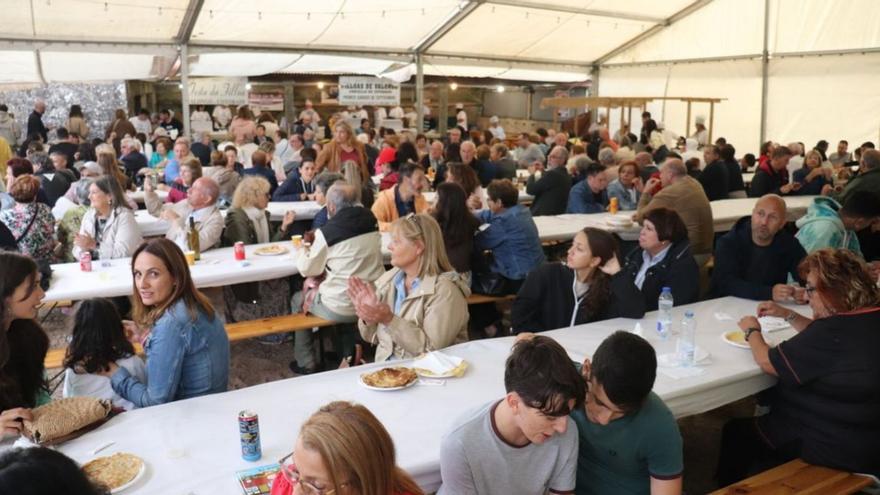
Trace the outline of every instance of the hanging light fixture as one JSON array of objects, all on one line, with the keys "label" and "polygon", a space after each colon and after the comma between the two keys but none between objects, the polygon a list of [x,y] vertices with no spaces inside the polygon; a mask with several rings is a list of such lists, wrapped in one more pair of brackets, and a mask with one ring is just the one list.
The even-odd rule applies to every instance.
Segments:
[{"label": "hanging light fixture", "polygon": [[324,82],[318,82],[317,84],[317,88],[319,89],[323,89],[325,85]]},{"label": "hanging light fixture", "polygon": [[501,93],[505,92],[505,87],[502,85],[498,85],[496,88],[496,92]]},{"label": "hanging light fixture", "polygon": [[449,86],[450,90],[455,91],[458,89],[458,84],[455,82],[451,82]]}]

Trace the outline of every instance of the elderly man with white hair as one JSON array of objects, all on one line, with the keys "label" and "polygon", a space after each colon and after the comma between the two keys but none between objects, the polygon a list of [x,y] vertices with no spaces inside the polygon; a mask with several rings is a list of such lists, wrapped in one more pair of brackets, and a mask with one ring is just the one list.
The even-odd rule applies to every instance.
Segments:
[{"label": "elderly man with white hair", "polygon": [[490,125],[489,130],[493,136],[498,139],[502,140],[506,139],[506,135],[504,129],[499,124],[499,120],[498,116],[494,115],[489,119]]},{"label": "elderly man with white hair", "polygon": [[35,135],[41,136],[43,142],[48,142],[48,129],[42,120],[42,118],[46,110],[46,102],[40,98],[35,101],[33,112],[28,116],[27,127],[27,131],[26,138]]},{"label": "elderly man with white hair", "polygon": [[[692,251],[699,264],[705,261],[712,252],[714,233],[714,226],[711,206],[702,186],[694,179],[688,175],[684,163],[678,159],[668,159],[660,169],[660,179],[652,178],[645,185],[634,219],[641,223],[648,211],[658,208],[668,208],[677,212],[687,228]],[[655,192],[658,183],[662,184],[662,190]]]},{"label": "elderly man with white hair", "polygon": [[170,226],[165,237],[170,240],[180,242],[189,230],[189,217],[193,218],[195,227],[199,235],[199,245],[201,252],[220,246],[224,225],[224,219],[216,204],[220,194],[219,186],[212,178],[202,177],[193,182],[187,193],[187,200],[174,203],[163,203],[156,193],[150,181],[146,181],[144,185],[146,207],[151,215],[158,217],[169,222]]},{"label": "elderly man with white hair", "polygon": [[544,165],[538,162],[529,166],[530,175],[527,182],[526,192],[535,197],[531,210],[532,216],[551,215],[557,215],[565,213],[568,201],[568,196],[573,181],[565,168],[568,158],[568,152],[563,146],[555,146],[548,155],[546,172]]}]

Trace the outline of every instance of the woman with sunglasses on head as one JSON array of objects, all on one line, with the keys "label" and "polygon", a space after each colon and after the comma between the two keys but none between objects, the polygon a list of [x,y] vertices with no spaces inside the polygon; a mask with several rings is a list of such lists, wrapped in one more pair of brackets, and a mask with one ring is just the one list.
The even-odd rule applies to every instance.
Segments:
[{"label": "woman with sunglasses on head", "polygon": [[271,495],[420,495],[424,493],[408,474],[396,465],[396,455],[392,439],[380,421],[364,406],[336,400],[322,407],[307,420],[302,426],[293,451],[279,462],[281,470],[272,485]]},{"label": "woman with sunglasses on head", "polygon": [[0,251],[0,326],[0,441],[7,435],[18,435],[22,426],[22,420],[31,418],[30,408],[45,404],[50,400],[45,380],[43,364],[50,341],[36,320],[38,307],[44,296],[36,263],[29,257],[10,252]]},{"label": "woman with sunglasses on head", "polygon": [[195,288],[183,253],[175,243],[164,238],[156,238],[141,244],[132,256],[133,291],[132,304],[133,322],[123,323],[133,338],[142,341],[147,360],[147,384],[143,383],[114,361],[108,362],[105,369],[96,373],[110,378],[113,391],[136,407],[145,407],[208,394],[226,391],[229,371],[229,342],[222,320],[207,298]]},{"label": "woman with sunglasses on head", "polygon": [[784,318],[798,332],[795,336],[770,348],[761,331],[761,324],[755,316],[746,316],[739,321],[756,362],[764,372],[779,379],[770,399],[771,413],[759,417],[731,420],[724,428],[717,477],[722,486],[743,479],[757,469],[763,470],[799,458],[809,463],[847,471],[880,476],[880,359],[880,291],[865,262],[847,249],[822,249],[807,256],[799,266],[800,275],[807,281],[806,294],[813,315],[812,319],[770,301],[758,304],[757,315]]},{"label": "woman with sunglasses on head", "polygon": [[378,279],[374,286],[356,277],[350,278],[348,291],[358,316],[361,336],[366,341],[378,345],[375,356],[377,362],[393,359],[408,359],[467,340],[469,315],[467,301],[470,291],[465,279],[455,272],[447,257],[442,234],[438,224],[428,213],[399,218],[391,225],[391,242],[389,246],[393,268]]}]

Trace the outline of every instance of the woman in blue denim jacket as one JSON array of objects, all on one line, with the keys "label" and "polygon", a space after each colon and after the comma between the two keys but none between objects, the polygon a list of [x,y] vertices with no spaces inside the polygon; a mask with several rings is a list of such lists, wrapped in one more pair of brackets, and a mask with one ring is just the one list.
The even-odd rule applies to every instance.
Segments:
[{"label": "woman in blue denim jacket", "polygon": [[482,226],[476,237],[476,246],[479,251],[492,250],[494,259],[490,268],[492,272],[501,274],[510,281],[511,293],[515,293],[529,272],[544,262],[545,258],[536,226],[528,209],[518,204],[518,190],[509,180],[492,180],[487,189],[489,211],[481,210],[476,214],[481,223],[489,226]]},{"label": "woman in blue denim jacket", "polygon": [[145,333],[144,347],[147,358],[147,384],[141,382],[113,362],[103,374],[111,378],[111,384],[115,392],[139,408],[214,393],[226,391],[229,371],[229,341],[222,322],[206,297],[195,289],[184,255],[177,245],[163,237],[140,244],[132,258],[134,292],[132,313],[135,322],[126,322],[127,330],[137,337]]}]

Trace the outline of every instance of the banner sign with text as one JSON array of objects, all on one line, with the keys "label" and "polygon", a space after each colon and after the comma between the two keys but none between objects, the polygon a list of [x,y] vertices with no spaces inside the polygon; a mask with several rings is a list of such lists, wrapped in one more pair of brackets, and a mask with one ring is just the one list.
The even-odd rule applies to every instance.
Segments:
[{"label": "banner sign with text", "polygon": [[400,105],[400,85],[388,79],[373,77],[341,76],[339,82],[338,100],[340,105],[376,105],[381,106]]},{"label": "banner sign with text", "polygon": [[189,78],[189,103],[192,105],[242,105],[247,103],[247,78],[241,77],[217,77],[213,78]]}]

